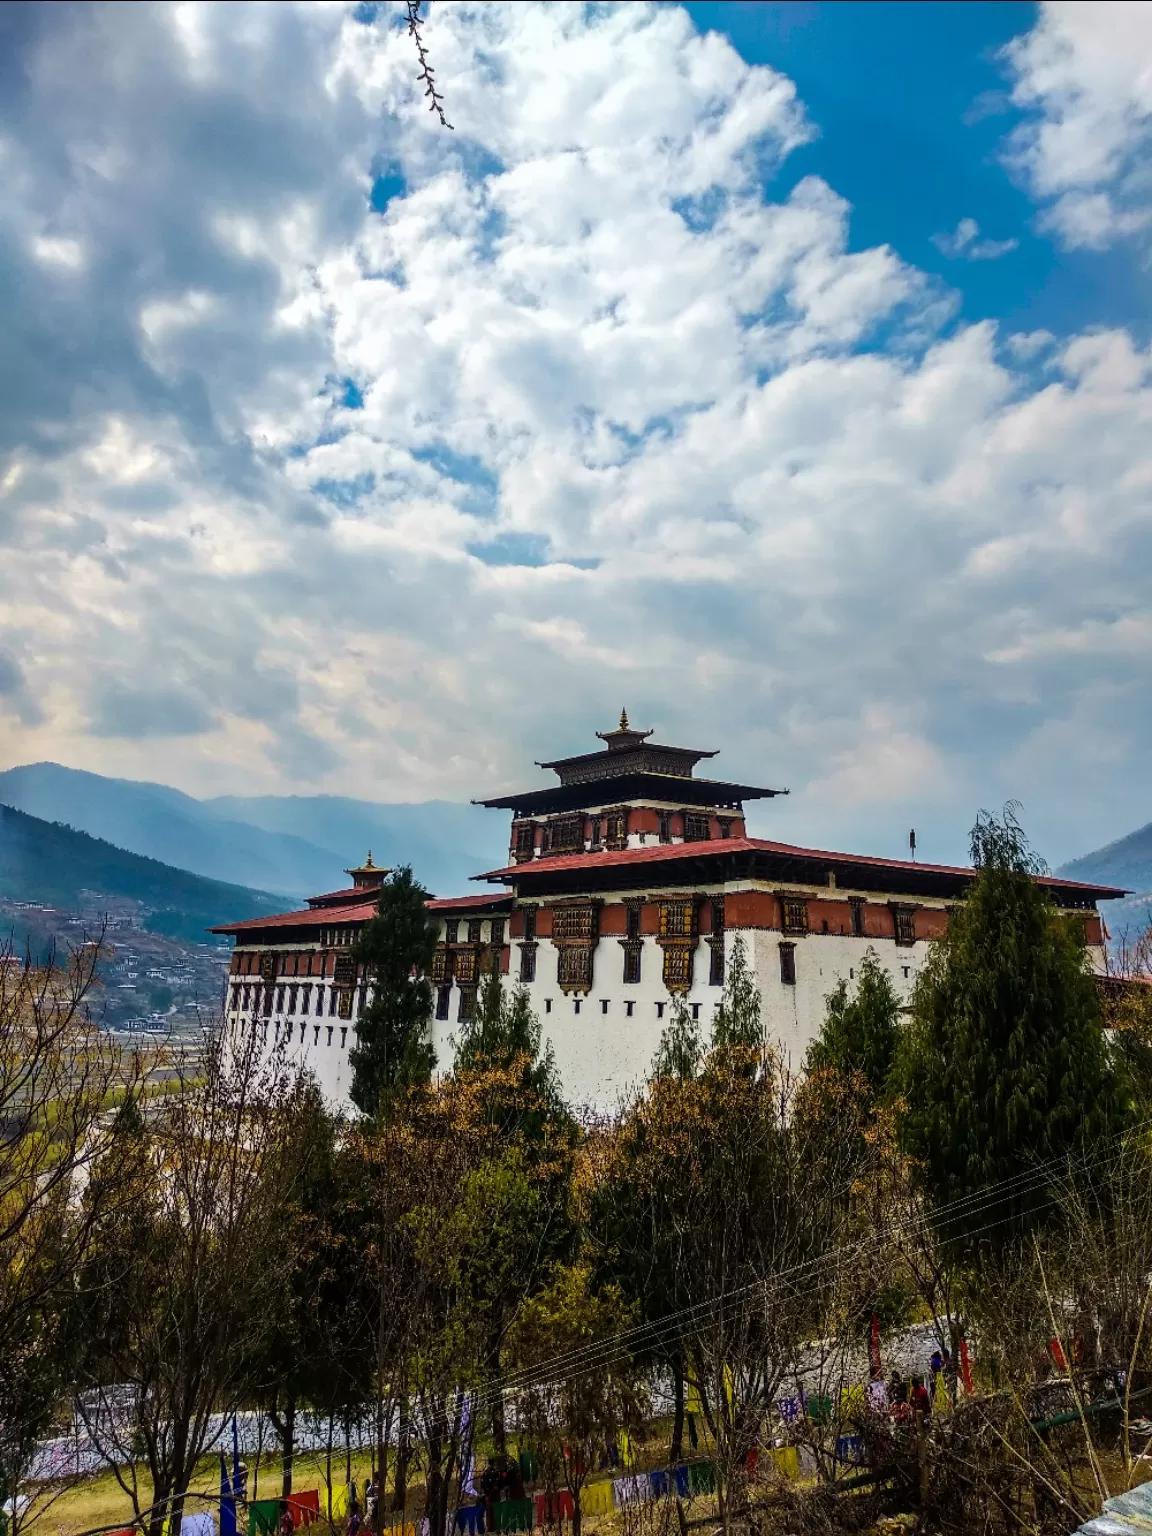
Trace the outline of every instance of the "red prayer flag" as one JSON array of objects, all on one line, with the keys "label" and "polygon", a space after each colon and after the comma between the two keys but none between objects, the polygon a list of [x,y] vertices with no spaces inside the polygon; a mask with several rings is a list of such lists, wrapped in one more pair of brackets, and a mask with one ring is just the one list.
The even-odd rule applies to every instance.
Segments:
[{"label": "red prayer flag", "polygon": [[1048,1349],[1051,1357],[1058,1369],[1067,1370],[1067,1362],[1062,1347],[1058,1338],[1051,1338],[1048,1344]]},{"label": "red prayer flag", "polygon": [[319,1520],[320,1513],[319,1490],[313,1489],[296,1492],[286,1501],[292,1517],[294,1529],[311,1524]]}]

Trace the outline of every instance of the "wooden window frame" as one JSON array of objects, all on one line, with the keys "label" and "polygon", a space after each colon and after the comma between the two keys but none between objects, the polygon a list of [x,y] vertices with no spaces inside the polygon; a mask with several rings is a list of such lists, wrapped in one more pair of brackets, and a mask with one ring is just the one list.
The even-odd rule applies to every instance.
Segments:
[{"label": "wooden window frame", "polygon": [[794,987],[797,985],[796,944],[782,941],[778,946],[779,950],[780,980],[782,985]]}]

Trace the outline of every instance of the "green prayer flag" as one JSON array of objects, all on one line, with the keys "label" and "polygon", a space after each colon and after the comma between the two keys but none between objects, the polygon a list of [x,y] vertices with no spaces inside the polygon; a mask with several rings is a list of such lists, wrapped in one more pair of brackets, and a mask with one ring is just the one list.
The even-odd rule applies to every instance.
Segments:
[{"label": "green prayer flag", "polygon": [[257,1500],[249,1505],[249,1536],[277,1536],[279,1528],[280,1499]]},{"label": "green prayer flag", "polygon": [[713,1463],[705,1461],[688,1463],[690,1493],[694,1495],[714,1492],[716,1488],[716,1469]]},{"label": "green prayer flag", "polygon": [[534,1502],[531,1498],[522,1500],[505,1500],[494,1504],[494,1527],[497,1532],[522,1531],[531,1531],[534,1523]]}]

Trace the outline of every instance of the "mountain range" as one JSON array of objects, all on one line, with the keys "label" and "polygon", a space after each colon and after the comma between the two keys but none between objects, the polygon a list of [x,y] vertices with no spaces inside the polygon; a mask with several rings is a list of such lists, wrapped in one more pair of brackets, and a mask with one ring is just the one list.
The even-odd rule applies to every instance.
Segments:
[{"label": "mountain range", "polygon": [[346,885],[343,870],[363,861],[370,849],[379,865],[411,864],[418,879],[436,895],[467,893],[469,876],[506,862],[507,824],[504,816],[470,805],[441,801],[400,804],[375,803],[334,796],[229,797],[201,800],[160,784],[117,779],[45,762],[0,771],[0,802],[48,822],[59,822],[128,851],[221,882],[284,893],[295,900]]}]

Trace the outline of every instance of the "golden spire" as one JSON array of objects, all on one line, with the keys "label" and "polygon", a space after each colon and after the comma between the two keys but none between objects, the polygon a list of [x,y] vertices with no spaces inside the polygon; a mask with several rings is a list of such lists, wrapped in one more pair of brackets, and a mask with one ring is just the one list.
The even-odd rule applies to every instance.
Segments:
[{"label": "golden spire", "polygon": [[626,731],[630,728],[626,707],[621,710],[619,725],[619,729]]},{"label": "golden spire", "polygon": [[367,869],[371,869],[375,868],[373,862],[371,850],[369,848],[364,868]]}]

